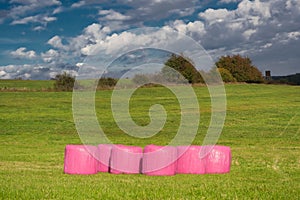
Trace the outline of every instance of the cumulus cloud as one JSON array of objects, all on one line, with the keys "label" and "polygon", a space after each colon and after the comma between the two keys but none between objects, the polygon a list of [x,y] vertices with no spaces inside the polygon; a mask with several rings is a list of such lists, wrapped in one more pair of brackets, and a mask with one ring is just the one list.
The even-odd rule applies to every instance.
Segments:
[{"label": "cumulus cloud", "polygon": [[114,10],[110,9],[111,10],[101,10],[98,12],[99,16],[99,21],[101,24],[105,24],[107,26],[112,30],[116,31],[121,30],[125,30],[130,27],[129,26],[128,22],[132,19],[132,17],[128,15],[123,14]]},{"label": "cumulus cloud", "polygon": [[69,49],[68,48],[67,46],[63,45],[61,37],[60,37],[56,35],[57,36],[55,36],[50,39],[49,39],[47,43],[55,48],[65,50]]},{"label": "cumulus cloud", "polygon": [[181,20],[175,20],[174,22],[169,25],[180,33],[192,36],[194,38],[199,38],[203,36],[206,32],[205,27],[203,22],[199,21],[190,22],[186,23]]},{"label": "cumulus cloud", "polygon": [[68,39],[68,44],[67,46],[68,50],[72,52],[72,54],[78,57],[81,56],[81,49],[87,46],[87,45],[91,45],[96,44],[96,43],[101,41],[105,38],[111,33],[111,31],[110,27],[105,26],[95,23],[94,23],[90,25],[86,27],[85,27],[81,34],[75,37],[71,38]]},{"label": "cumulus cloud", "polygon": [[[290,13],[290,11],[286,10],[286,5],[282,2],[278,0],[272,1],[265,1],[263,2],[259,0],[252,1],[248,0],[243,0],[238,5],[237,9],[233,10],[224,9],[208,9],[203,12],[199,13],[199,18],[205,22],[205,29],[208,34],[206,37],[201,38],[204,44],[209,48],[214,48],[218,46],[216,42],[230,49],[230,46],[235,46],[238,44],[248,43],[253,40],[253,44],[264,41],[268,42],[272,38],[276,37],[276,33],[290,29],[297,23],[293,16],[284,16],[284,13]],[[297,16],[299,16],[298,12]]]},{"label": "cumulus cloud", "polygon": [[9,53],[13,56],[13,57],[18,58],[33,59],[37,57],[36,52],[32,50],[28,51],[27,52],[25,47],[21,47],[16,50]]},{"label": "cumulus cloud", "polygon": [[111,54],[115,54],[118,52],[126,51],[126,49],[130,49],[130,47],[137,47],[137,48],[142,45],[147,45],[159,44],[165,42],[167,32],[163,27],[155,32],[148,33],[144,34],[138,34],[131,32],[126,31],[119,33],[121,34],[113,33],[112,35],[108,35],[104,38],[102,40],[98,40],[96,43],[87,45],[81,49],[82,54],[87,55],[93,55],[97,53],[101,52],[107,55]]},{"label": "cumulus cloud", "polygon": [[95,23],[93,23],[85,28],[83,32],[84,34],[90,41],[95,42],[98,40],[100,40],[106,37],[111,31],[109,27],[103,26],[99,24]]},{"label": "cumulus cloud", "polygon": [[[201,42],[215,57],[226,54],[240,53],[253,58],[254,62],[263,69],[266,62],[266,60],[277,60],[273,64],[276,69],[275,74],[282,72],[288,74],[291,68],[296,68],[295,62],[291,63],[291,65],[295,65],[289,69],[287,68],[279,67],[284,60],[290,60],[294,57],[300,57],[293,54],[295,49],[290,48],[291,44],[294,43],[299,44],[299,39],[300,23],[298,19],[300,18],[300,1],[298,0],[280,1],[282,0],[264,1],[256,0],[252,1],[248,0],[242,0],[234,11],[223,8],[217,9],[208,9],[200,13],[199,14],[199,20],[204,21],[207,34],[200,38],[198,38]],[[285,54],[278,55],[279,48],[286,48],[290,53],[286,52]],[[261,55],[265,55],[267,57],[263,59]],[[230,1],[225,1],[229,3]]]},{"label": "cumulus cloud", "polygon": [[48,65],[39,64],[35,65],[24,64],[22,65],[12,65],[0,66],[0,78],[3,79],[10,79],[19,78],[26,79],[39,80],[41,79],[48,80],[55,77],[56,74],[60,74],[64,72],[66,72],[71,75],[76,76],[77,75],[78,67],[67,64],[62,64],[54,66]]},{"label": "cumulus cloud", "polygon": [[211,25],[212,24],[218,22],[223,22],[224,20],[228,20],[233,18],[234,16],[235,15],[233,11],[230,11],[226,9],[213,9],[209,8],[203,12],[199,13],[199,17],[202,18]]},{"label": "cumulus cloud", "polygon": [[12,77],[3,70],[0,70],[0,78],[3,79],[9,79]]},{"label": "cumulus cloud", "polygon": [[53,62],[58,60],[59,56],[59,55],[58,51],[51,49],[46,52],[41,54],[41,56],[44,62],[49,63]]}]

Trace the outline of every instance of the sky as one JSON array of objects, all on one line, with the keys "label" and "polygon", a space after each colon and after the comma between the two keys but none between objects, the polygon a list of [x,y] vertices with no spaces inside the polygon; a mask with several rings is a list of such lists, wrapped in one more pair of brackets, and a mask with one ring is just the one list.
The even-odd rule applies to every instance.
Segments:
[{"label": "sky", "polygon": [[[97,49],[104,53],[104,57],[113,54],[117,50],[133,45],[137,46],[147,44],[160,43],[165,40],[166,33],[171,29],[190,37],[202,46],[215,62],[222,56],[237,54],[248,57],[252,60],[254,65],[262,71],[271,70],[272,75],[288,75],[300,72],[300,0],[204,0],[200,1],[194,0],[81,0],[0,0],[0,79],[12,79],[16,78],[31,79],[47,79],[54,78],[56,74],[66,72],[76,76],[79,69],[84,68],[84,61]],[[134,63],[140,58],[139,62],[151,54],[153,57],[153,52],[139,53],[129,54],[119,60],[119,64]],[[156,26],[156,33],[149,37],[129,30]],[[162,57],[167,55],[162,53],[159,60],[163,63]]]}]

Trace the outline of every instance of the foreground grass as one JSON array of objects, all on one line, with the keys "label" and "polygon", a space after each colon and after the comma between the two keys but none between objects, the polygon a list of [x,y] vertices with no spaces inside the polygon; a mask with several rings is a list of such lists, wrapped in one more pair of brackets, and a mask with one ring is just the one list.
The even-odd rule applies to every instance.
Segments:
[{"label": "foreground grass", "polygon": [[[300,194],[300,137],[300,87],[264,85],[226,85],[228,106],[226,123],[218,143],[222,145],[227,145],[231,147],[233,156],[231,173],[220,175],[179,175],[168,177],[150,177],[142,175],[114,175],[102,173],[89,176],[75,176],[63,174],[64,145],[72,143],[81,143],[76,131],[72,116],[72,93],[40,92],[0,92],[0,198],[5,199],[297,199]],[[110,99],[111,91],[103,91],[96,93],[96,109],[100,124],[109,138],[115,143],[143,146],[151,143],[164,145],[170,141],[176,132],[179,112],[175,97],[162,88],[142,88],[133,95],[131,113],[133,118],[139,125],[149,124],[148,111],[150,103],[162,103],[168,112],[168,120],[164,129],[158,135],[148,139],[138,139],[123,134],[112,119],[110,108]],[[193,143],[201,145],[203,137],[208,126],[210,115],[209,110],[210,102],[209,95],[204,87],[195,88],[198,95],[201,108],[201,122],[198,134]]]}]

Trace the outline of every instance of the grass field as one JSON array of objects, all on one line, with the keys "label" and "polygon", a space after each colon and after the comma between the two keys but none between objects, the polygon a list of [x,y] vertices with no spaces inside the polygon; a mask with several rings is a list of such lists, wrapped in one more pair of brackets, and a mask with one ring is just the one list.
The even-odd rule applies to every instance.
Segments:
[{"label": "grass field", "polygon": [[[76,131],[72,115],[72,93],[68,92],[0,92],[0,199],[299,199],[300,193],[300,87],[296,86],[258,85],[236,84],[238,85],[226,85],[227,99],[227,116],[224,128],[218,144],[231,146],[232,152],[232,165],[230,174],[216,175],[179,175],[168,177],[150,177],[143,175],[115,175],[103,173],[88,176],[72,175],[63,174],[64,149],[66,144],[77,144],[81,143]],[[151,103],[162,103],[168,112],[168,120],[162,132],[152,138],[146,139],[139,139],[127,136],[118,128],[112,118],[110,107],[110,100],[111,90],[99,91],[96,95],[96,109],[100,124],[109,138],[115,143],[143,146],[152,143],[162,145],[167,144],[177,131],[179,119],[178,102],[165,88],[142,88],[135,93],[132,100],[131,114],[138,124],[145,124],[149,123],[148,110]],[[195,90],[199,98],[201,109],[201,122],[198,134],[193,143],[201,145],[210,118],[209,105],[210,99],[205,87],[196,87]],[[37,89],[41,86],[25,86]],[[9,84],[0,81],[0,85]]]},{"label": "grass field", "polygon": [[0,91],[2,90],[15,91],[13,90],[22,91],[40,91],[52,89],[55,81],[51,80],[36,81],[34,80],[1,80],[0,78]]}]

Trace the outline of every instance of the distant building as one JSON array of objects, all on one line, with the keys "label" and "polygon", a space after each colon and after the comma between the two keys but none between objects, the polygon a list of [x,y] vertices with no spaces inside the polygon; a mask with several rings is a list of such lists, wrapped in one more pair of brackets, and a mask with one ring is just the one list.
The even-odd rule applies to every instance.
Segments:
[{"label": "distant building", "polygon": [[272,80],[271,73],[271,71],[269,70],[267,71],[265,71],[265,80]]}]

